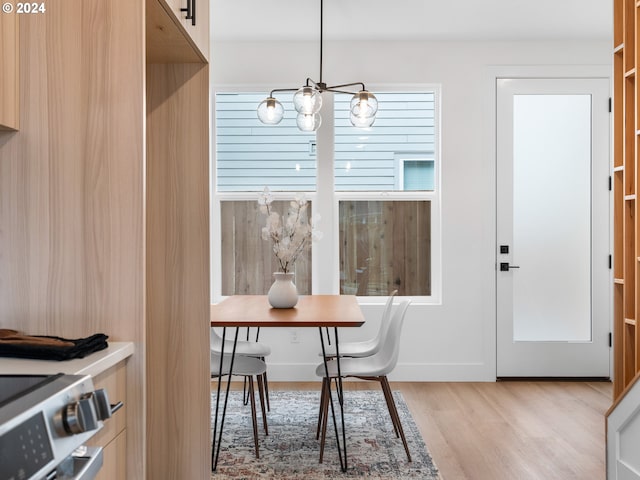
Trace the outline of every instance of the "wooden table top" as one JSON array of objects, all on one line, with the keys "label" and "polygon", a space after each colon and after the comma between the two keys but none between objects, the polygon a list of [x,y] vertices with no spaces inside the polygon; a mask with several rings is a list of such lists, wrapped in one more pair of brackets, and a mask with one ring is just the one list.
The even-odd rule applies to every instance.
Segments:
[{"label": "wooden table top", "polygon": [[270,306],[266,295],[235,295],[227,298],[218,304],[211,305],[210,317],[212,326],[221,327],[234,327],[238,326],[259,327],[360,327],[365,320],[355,295],[301,295],[295,308],[285,309],[277,309]]}]

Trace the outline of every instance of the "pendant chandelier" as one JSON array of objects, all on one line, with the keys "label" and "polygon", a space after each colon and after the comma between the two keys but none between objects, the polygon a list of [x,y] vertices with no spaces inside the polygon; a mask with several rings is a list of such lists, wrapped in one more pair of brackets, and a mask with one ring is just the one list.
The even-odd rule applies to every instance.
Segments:
[{"label": "pendant chandelier", "polygon": [[[306,79],[305,85],[298,89],[292,88],[273,89],[267,98],[260,103],[257,109],[257,114],[260,121],[267,125],[275,125],[281,122],[284,115],[284,109],[282,105],[273,95],[277,92],[295,92],[293,96],[293,103],[297,113],[296,124],[301,131],[307,132],[316,131],[321,123],[321,116],[319,112],[322,105],[321,93],[325,91],[352,95],[350,106],[350,121],[355,127],[366,128],[373,125],[378,107],[378,103],[376,97],[366,89],[364,83],[359,82],[330,86],[323,82],[323,0],[320,0],[320,58],[319,81],[315,81],[310,78]],[[359,91],[349,91],[344,89],[361,86]]]}]

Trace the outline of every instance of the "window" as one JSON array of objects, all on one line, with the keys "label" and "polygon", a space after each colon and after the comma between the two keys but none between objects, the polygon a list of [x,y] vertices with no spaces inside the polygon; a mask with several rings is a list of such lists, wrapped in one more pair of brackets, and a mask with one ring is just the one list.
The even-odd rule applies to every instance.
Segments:
[{"label": "window", "polygon": [[[229,200],[220,202],[221,246],[220,266],[223,273],[221,280],[221,295],[246,294],[266,294],[273,282],[272,273],[278,271],[278,265],[275,257],[272,252],[270,243],[261,238],[261,230],[265,222],[264,216],[259,210],[256,200]],[[305,252],[297,259],[294,272],[296,281],[296,286],[300,294],[311,294],[311,250]],[[289,201],[274,201],[273,206],[276,211],[286,212]]]},{"label": "window", "polygon": [[383,296],[397,288],[399,295],[431,295],[430,202],[426,201],[339,201],[340,241],[340,292],[346,294],[355,294],[359,296]]},{"label": "window", "polygon": [[[315,191],[316,168],[315,133],[301,133],[296,126],[295,114],[286,115],[280,124],[273,126],[268,126],[259,122],[256,115],[256,106],[262,101],[264,94],[248,94],[216,93],[216,173],[217,177],[216,192],[235,192],[262,191],[266,184],[274,191]],[[281,101],[286,112],[295,112],[292,101],[283,97]]]},{"label": "window", "polygon": [[[422,93],[377,93],[379,109],[374,127],[366,129],[354,128],[349,121],[349,97],[344,95],[336,98],[335,103],[335,191],[387,191],[410,190],[398,182],[403,176],[404,172],[398,169],[398,160],[411,159],[434,159],[435,151],[435,96],[434,92]],[[432,165],[431,171],[422,171],[421,181],[425,188],[410,188],[414,190],[433,190],[435,172]]]},{"label": "window", "polygon": [[[300,132],[295,126],[295,112],[289,95],[278,96],[285,108],[285,119],[277,126],[264,126],[257,120],[255,109],[265,94],[235,93],[216,93],[216,164],[213,200],[214,223],[220,230],[212,235],[216,242],[213,258],[221,268],[212,270],[222,278],[213,280],[214,295],[249,294],[265,294],[272,283],[272,274],[277,268],[269,243],[261,239],[260,231],[265,222],[257,207],[257,194],[267,185],[281,203],[281,213],[295,192],[305,192],[314,211],[323,212],[321,229],[325,236],[307,255],[296,262],[296,284],[301,294],[311,293],[316,282],[331,286],[341,293],[363,296],[383,296],[397,288],[400,294],[438,301],[439,255],[439,169],[437,153],[436,91],[376,93],[380,106],[375,125],[366,129],[357,129],[348,122],[349,96],[335,95],[333,101],[324,103],[321,116],[334,115],[333,139],[327,142],[330,131],[319,131],[317,136]],[[332,152],[323,149],[318,161],[317,145],[334,145]],[[311,269],[314,256],[322,260],[322,268]],[[328,274],[327,263],[335,266]],[[327,283],[327,274],[334,278]]]},{"label": "window", "polygon": [[397,157],[396,181],[397,179],[396,189],[404,191],[433,191],[435,187],[434,184],[434,171],[435,167],[433,158],[426,158],[420,155],[412,156],[404,154]]}]

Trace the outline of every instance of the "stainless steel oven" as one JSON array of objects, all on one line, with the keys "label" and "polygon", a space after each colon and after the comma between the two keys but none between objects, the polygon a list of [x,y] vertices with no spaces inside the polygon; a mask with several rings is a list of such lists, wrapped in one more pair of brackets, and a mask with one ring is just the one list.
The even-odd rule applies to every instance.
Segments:
[{"label": "stainless steel oven", "polygon": [[0,480],[93,480],[102,466],[102,447],[85,447],[85,443],[102,428],[104,423],[122,404],[111,405],[105,389],[95,390],[90,376],[57,374],[53,375],[0,375]]}]

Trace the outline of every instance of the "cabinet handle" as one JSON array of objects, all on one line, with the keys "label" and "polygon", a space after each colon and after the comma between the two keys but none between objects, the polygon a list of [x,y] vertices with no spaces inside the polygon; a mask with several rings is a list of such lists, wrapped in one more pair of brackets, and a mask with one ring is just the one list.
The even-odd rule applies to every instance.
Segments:
[{"label": "cabinet handle", "polygon": [[186,19],[192,19],[192,0],[187,0],[187,4],[186,8],[181,8],[180,11],[182,12],[186,12]]},{"label": "cabinet handle", "polygon": [[193,26],[197,25],[196,24],[196,0],[187,0],[187,4],[186,8],[181,8],[180,11],[182,12],[186,12],[186,14],[185,19],[190,19]]}]

